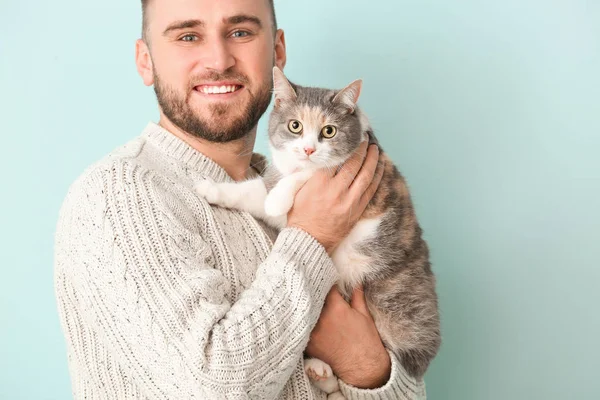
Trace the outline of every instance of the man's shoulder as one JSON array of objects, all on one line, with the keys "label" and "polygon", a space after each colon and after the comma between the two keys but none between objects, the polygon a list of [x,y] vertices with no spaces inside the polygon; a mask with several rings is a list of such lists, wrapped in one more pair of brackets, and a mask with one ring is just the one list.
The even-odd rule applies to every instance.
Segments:
[{"label": "man's shoulder", "polygon": [[128,178],[124,170],[138,169],[147,170],[152,168],[146,156],[142,157],[141,155],[147,144],[146,140],[142,136],[138,136],[119,146],[85,168],[75,180],[70,184],[69,193],[75,189],[96,188],[108,179],[115,181],[119,181]]},{"label": "man's shoulder", "polygon": [[101,158],[86,167],[75,179],[69,186],[63,202],[63,207],[69,204],[76,204],[84,200],[93,198],[99,205],[101,198],[105,197],[111,185],[121,186],[123,182],[130,178],[128,171],[150,169],[144,157],[139,157],[146,144],[144,137],[138,136],[115,148]]},{"label": "man's shoulder", "polygon": [[179,210],[185,210],[205,205],[195,194],[193,190],[193,183],[163,158],[142,134],[116,148],[97,161],[87,167],[74,181],[70,186],[64,199],[62,209],[85,208],[79,212],[92,213],[103,212],[107,209],[117,208],[131,212],[136,212],[148,202],[154,208],[163,208],[171,206]]}]

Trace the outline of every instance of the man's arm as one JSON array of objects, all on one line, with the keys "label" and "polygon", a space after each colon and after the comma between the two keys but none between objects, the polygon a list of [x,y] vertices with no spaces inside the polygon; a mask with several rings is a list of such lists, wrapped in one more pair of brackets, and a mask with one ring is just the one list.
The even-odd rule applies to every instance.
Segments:
[{"label": "man's arm", "polygon": [[[311,330],[318,318],[325,296],[335,280],[335,269],[324,248],[310,235],[299,229],[289,228],[282,231],[267,259],[259,266],[254,282],[233,305],[228,300],[229,283],[222,273],[201,260],[209,254],[206,243],[179,232],[167,216],[153,213],[161,199],[146,189],[151,172],[141,173],[125,163],[110,170],[88,175],[86,179],[73,186],[61,211],[56,239],[56,288],[62,315],[78,313],[83,319],[83,324],[100,339],[112,356],[148,398],[222,398],[236,394],[259,398],[273,398],[281,391],[301,357]],[[175,204],[172,209],[185,211],[185,204]]]}]

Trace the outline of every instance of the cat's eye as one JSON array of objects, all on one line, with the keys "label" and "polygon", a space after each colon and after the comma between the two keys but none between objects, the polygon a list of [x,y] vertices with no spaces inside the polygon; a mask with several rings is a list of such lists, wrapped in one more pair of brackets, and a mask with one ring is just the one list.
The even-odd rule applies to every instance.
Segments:
[{"label": "cat's eye", "polygon": [[297,134],[301,132],[303,128],[302,124],[298,121],[296,120],[291,120],[289,123],[288,127],[291,132]]},{"label": "cat's eye", "polygon": [[322,136],[329,139],[329,138],[333,138],[336,134],[337,133],[337,129],[335,126],[329,125],[323,128],[321,132]]}]

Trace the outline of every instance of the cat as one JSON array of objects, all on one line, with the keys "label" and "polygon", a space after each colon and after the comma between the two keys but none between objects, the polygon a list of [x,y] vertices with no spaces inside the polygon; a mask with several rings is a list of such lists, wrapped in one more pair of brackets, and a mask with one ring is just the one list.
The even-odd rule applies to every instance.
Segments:
[{"label": "cat", "polygon": [[[388,156],[380,149],[380,162],[384,163],[384,174],[378,189],[359,221],[333,252],[332,257],[339,276],[338,287],[348,301],[354,287],[363,284],[366,300],[384,345],[396,355],[407,373],[416,378],[421,378],[439,349],[441,341],[437,294],[435,288],[436,280],[430,266],[428,246],[422,236],[405,180]],[[260,177],[240,182],[213,183],[207,180],[198,182],[196,189],[209,203],[248,212],[279,230],[286,226],[288,212],[293,204],[295,193],[319,168],[337,168],[347,160],[364,140],[378,144],[367,118],[357,104],[362,87],[362,80],[356,80],[341,90],[305,87],[290,82],[279,68],[273,67],[274,107],[270,115],[268,132],[273,163],[265,168]],[[330,395],[328,399],[344,398],[339,389],[338,381],[329,365],[318,359],[305,359],[305,370],[315,385]]]}]

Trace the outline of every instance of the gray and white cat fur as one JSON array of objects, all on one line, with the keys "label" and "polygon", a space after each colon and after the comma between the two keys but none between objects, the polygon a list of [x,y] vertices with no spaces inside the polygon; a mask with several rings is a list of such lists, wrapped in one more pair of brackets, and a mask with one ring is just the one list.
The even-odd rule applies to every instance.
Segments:
[{"label": "gray and white cat fur", "polygon": [[[405,180],[385,153],[380,150],[380,162],[384,162],[384,174],[378,190],[357,224],[331,254],[339,276],[338,287],[348,301],[355,286],[362,284],[368,305],[384,345],[396,355],[405,370],[416,379],[422,377],[438,351],[441,341],[438,307],[434,276],[430,266],[428,247],[422,236]],[[336,168],[345,162],[365,139],[377,143],[367,118],[357,105],[363,81],[358,80],[339,91],[320,88],[301,87],[287,80],[282,71],[275,67],[273,71],[274,91],[274,107],[269,120],[269,140],[273,163],[266,168],[260,177],[241,182],[216,183],[206,180],[197,183],[196,189],[209,203],[246,212],[274,227],[281,229],[286,226],[288,211],[292,208],[296,191],[320,168]],[[319,359],[305,359],[305,369],[315,385],[330,395],[328,399],[343,399],[337,379],[329,365]],[[333,126],[338,131],[332,138],[325,138],[322,131],[325,126]],[[293,121],[300,122],[302,129],[298,131],[298,127]]]}]

